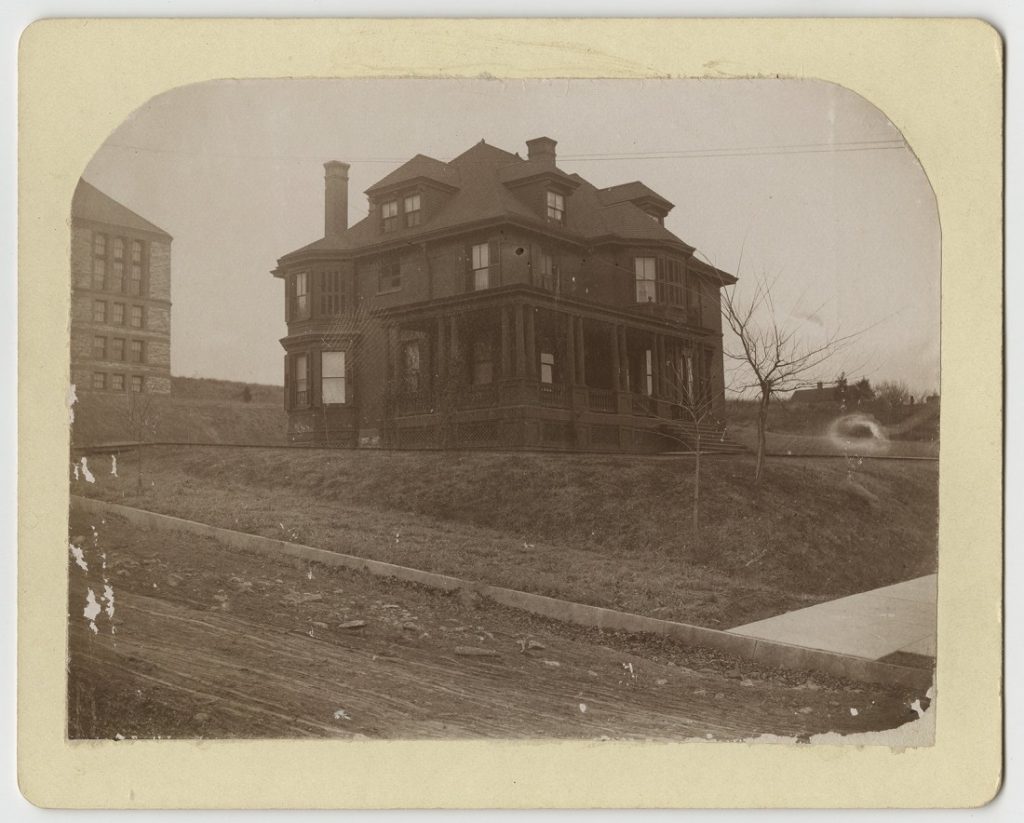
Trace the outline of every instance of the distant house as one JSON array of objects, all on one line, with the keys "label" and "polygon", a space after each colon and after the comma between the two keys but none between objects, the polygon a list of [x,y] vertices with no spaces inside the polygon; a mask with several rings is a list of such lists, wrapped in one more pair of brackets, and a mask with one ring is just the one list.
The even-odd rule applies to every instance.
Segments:
[{"label": "distant house", "polygon": [[663,226],[673,204],[640,181],[601,189],[557,166],[554,139],[543,137],[528,141],[527,159],[481,142],[447,163],[419,154],[368,188],[368,217],[348,226],[348,165],[336,161],[325,163],[325,237],[281,257],[273,274],[284,282],[287,335],[282,341],[290,441],[404,447],[473,446],[577,448],[632,451],[678,448],[678,442],[664,436],[665,421],[679,416],[679,399],[705,399],[724,417],[722,343],[719,289],[736,278],[699,260],[691,247]]},{"label": "distant house", "polygon": [[822,382],[818,382],[816,388],[794,390],[788,402],[812,405],[854,405],[874,399],[874,394],[866,381],[851,384],[844,380],[840,380],[835,383],[826,385]]},{"label": "distant house", "polygon": [[77,391],[170,393],[170,235],[82,179],[78,181],[72,204],[71,269],[72,293],[71,330],[71,379]]}]

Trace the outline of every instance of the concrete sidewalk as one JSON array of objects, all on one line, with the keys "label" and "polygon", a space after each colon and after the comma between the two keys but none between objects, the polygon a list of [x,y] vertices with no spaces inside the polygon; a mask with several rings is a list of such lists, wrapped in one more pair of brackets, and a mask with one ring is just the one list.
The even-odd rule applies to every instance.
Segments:
[{"label": "concrete sidewalk", "polygon": [[908,662],[917,658],[935,658],[937,575],[932,574],[905,582],[846,597],[730,629],[730,633],[874,660],[893,658],[890,662]]}]

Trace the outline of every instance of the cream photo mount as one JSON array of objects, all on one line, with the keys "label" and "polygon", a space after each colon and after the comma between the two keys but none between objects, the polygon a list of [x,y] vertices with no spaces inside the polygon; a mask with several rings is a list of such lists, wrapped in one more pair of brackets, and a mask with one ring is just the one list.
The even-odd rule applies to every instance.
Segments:
[{"label": "cream photo mount", "polygon": [[[996,30],[977,20],[40,20],[22,34],[19,62],[19,784],[29,801],[45,807],[122,808],[948,807],[984,805],[1000,786],[1002,750],[1002,201],[1003,46]],[[885,732],[853,745],[467,741],[67,741],[64,736],[69,414],[67,408],[68,218],[72,192],[89,159],[117,126],[145,101],[178,86],[225,78],[483,78],[803,78],[835,82],[871,101],[898,127],[923,166],[937,197],[942,234],[942,446],[940,466],[939,613],[934,746]]]}]

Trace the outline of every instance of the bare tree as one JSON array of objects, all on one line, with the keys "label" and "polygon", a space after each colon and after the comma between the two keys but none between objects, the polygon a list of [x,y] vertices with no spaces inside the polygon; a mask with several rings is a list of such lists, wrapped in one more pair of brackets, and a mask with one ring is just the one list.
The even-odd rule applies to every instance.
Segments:
[{"label": "bare tree", "polygon": [[686,422],[685,432],[674,437],[694,450],[694,481],[692,499],[692,525],[694,537],[700,537],[700,514],[702,470],[702,457],[710,438],[723,436],[724,432],[719,430],[719,421],[714,412],[711,387],[705,386],[698,389],[687,383],[687,377],[682,371],[678,363],[669,363],[677,389],[675,398],[671,401],[679,419]]},{"label": "bare tree", "polygon": [[743,300],[736,294],[735,285],[724,285],[721,289],[721,311],[725,322],[736,339],[736,349],[725,351],[725,356],[738,364],[739,377],[733,388],[740,393],[755,391],[758,400],[755,482],[760,482],[764,472],[767,424],[769,405],[774,396],[813,385],[821,368],[858,337],[862,332],[844,335],[837,331],[827,332],[818,340],[811,340],[799,328],[785,325],[776,309],[772,294],[773,282],[762,278],[757,279],[752,292]]},{"label": "bare tree", "polygon": [[875,390],[875,396],[882,401],[890,408],[901,406],[905,404],[910,396],[909,388],[905,382],[901,381],[884,381],[876,385]]},{"label": "bare tree", "polygon": [[160,417],[158,405],[153,394],[133,391],[129,391],[127,395],[123,417],[125,429],[136,446],[138,460],[137,483],[140,494],[143,487],[143,446],[154,439],[159,426]]}]

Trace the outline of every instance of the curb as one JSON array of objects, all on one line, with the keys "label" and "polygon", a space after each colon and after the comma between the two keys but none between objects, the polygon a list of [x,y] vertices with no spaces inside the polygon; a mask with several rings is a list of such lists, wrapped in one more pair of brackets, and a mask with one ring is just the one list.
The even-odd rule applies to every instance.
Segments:
[{"label": "curb", "polygon": [[708,647],[769,666],[801,670],[815,670],[854,680],[900,686],[925,691],[933,684],[933,671],[883,663],[868,659],[738,635],[729,632],[643,616],[475,582],[455,577],[235,531],[158,513],[71,494],[71,506],[85,512],[117,515],[140,527],[174,530],[214,539],[234,548],[276,558],[283,556],[324,565],[365,571],[376,576],[394,578],[445,591],[469,590],[503,605],[559,621],[599,629],[653,634],[691,645]]}]

